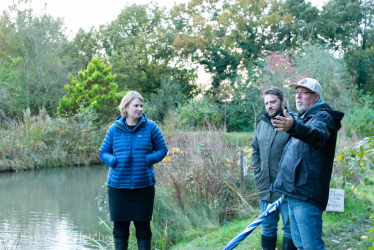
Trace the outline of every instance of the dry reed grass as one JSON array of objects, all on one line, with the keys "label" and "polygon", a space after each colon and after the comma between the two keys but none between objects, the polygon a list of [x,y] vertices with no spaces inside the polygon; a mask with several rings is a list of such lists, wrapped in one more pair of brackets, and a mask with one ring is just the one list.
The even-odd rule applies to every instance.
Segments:
[{"label": "dry reed grass", "polygon": [[29,109],[25,111],[22,119],[18,118],[6,123],[5,129],[0,130],[0,171],[20,171],[29,170],[37,168],[45,168],[78,165],[89,165],[101,162],[98,156],[98,150],[104,136],[105,132],[98,130],[96,125],[88,119],[81,121],[73,118],[69,119],[57,118],[59,119],[51,119],[43,108],[37,116],[31,116]]},{"label": "dry reed grass", "polygon": [[[238,196],[240,182],[240,170],[238,165],[239,161],[238,152],[241,148],[231,145],[225,138],[225,133],[221,130],[210,124],[208,124],[203,130],[192,127],[188,128],[182,134],[172,130],[165,136],[169,149],[168,155],[160,165],[156,168],[158,181],[162,185],[168,185],[172,191],[171,192],[179,205],[183,209],[187,206],[192,206],[197,203],[204,204],[208,207],[212,207],[216,210],[219,222],[229,220],[238,215],[238,209],[247,214],[254,210],[250,205],[245,208],[241,205],[242,201]],[[224,183],[228,183],[234,190],[232,190]],[[254,190],[249,190],[249,192],[254,192]]]}]

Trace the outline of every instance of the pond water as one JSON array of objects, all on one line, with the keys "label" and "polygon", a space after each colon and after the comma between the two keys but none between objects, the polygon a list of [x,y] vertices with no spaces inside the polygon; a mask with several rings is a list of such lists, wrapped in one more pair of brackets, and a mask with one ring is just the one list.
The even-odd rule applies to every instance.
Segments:
[{"label": "pond water", "polygon": [[[88,237],[93,238],[96,233],[103,230],[99,222],[98,216],[105,218],[105,213],[99,211],[99,203],[94,197],[104,196],[106,189],[102,187],[106,180],[108,167],[101,165],[99,166],[62,168],[38,170],[26,172],[10,173],[0,173],[0,249],[38,249],[95,249]],[[105,240],[109,235],[106,231],[96,235],[95,239]],[[17,238],[21,237],[17,248],[11,246]]]}]

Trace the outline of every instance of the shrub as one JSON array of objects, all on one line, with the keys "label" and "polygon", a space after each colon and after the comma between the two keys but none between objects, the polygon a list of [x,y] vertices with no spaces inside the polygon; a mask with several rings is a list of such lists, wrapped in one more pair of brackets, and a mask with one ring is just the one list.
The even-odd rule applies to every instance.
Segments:
[{"label": "shrub", "polygon": [[353,136],[351,135],[355,134],[362,137],[370,136],[374,135],[374,102],[370,95],[364,95],[351,105],[351,107],[344,117],[343,122],[348,132],[348,135]]},{"label": "shrub", "polygon": [[334,166],[332,176],[332,180],[330,186],[335,188],[338,187],[344,189],[346,184],[352,185],[353,187],[359,184],[364,184],[364,181],[368,179],[367,170],[373,164],[374,160],[374,144],[373,137],[368,137],[358,142],[353,146],[347,147],[343,150],[337,153],[337,156],[334,161]]},{"label": "shrub", "polygon": [[217,115],[219,108],[208,99],[204,99],[196,100],[192,100],[188,101],[183,104],[177,109],[177,113],[183,118],[181,122],[185,125],[196,126],[201,128],[206,126],[207,122],[216,125],[220,125],[224,123],[221,116]]},{"label": "shrub", "polygon": [[78,74],[78,79],[69,74],[69,78],[73,86],[67,85],[64,87],[69,96],[64,96],[60,101],[59,107],[57,109],[57,114],[61,116],[62,115],[76,114],[81,105],[83,104],[85,108],[90,108],[103,117],[106,118],[110,117],[118,113],[117,107],[125,94],[125,92],[117,92],[118,86],[114,81],[116,76],[111,73],[112,70],[111,66],[106,65],[100,58],[94,58],[84,71],[80,71]]},{"label": "shrub", "polygon": [[168,113],[174,112],[181,102],[182,103],[187,97],[184,95],[182,86],[176,82],[175,82],[170,79],[169,78],[168,82],[162,82],[160,88],[158,89],[156,94],[151,93],[150,100],[145,103],[144,108],[144,112],[147,116],[149,118],[155,121],[159,122],[163,122]]}]

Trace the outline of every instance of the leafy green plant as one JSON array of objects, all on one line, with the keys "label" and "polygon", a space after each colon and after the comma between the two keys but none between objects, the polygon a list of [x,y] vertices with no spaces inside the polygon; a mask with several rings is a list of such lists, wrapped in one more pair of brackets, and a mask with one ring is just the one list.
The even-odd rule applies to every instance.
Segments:
[{"label": "leafy green plant", "polygon": [[207,123],[211,123],[217,125],[222,124],[222,117],[218,116],[217,113],[219,110],[218,106],[211,102],[208,98],[198,100],[192,100],[188,101],[183,104],[177,109],[177,113],[181,115],[183,124],[201,127],[205,127]]},{"label": "leafy green plant", "polygon": [[350,136],[354,133],[359,136],[370,136],[374,134],[374,102],[372,96],[368,95],[363,95],[356,100],[351,106],[349,110],[344,117],[343,122]]},{"label": "leafy green plant", "polygon": [[[17,110],[18,106],[22,101],[26,95],[20,95],[20,91],[15,82],[19,83],[18,82],[19,75],[17,71],[15,71],[15,67],[21,59],[19,58],[14,59],[10,57],[4,62],[0,60],[0,116],[0,120],[4,119],[8,119],[8,117],[12,115]],[[17,101],[14,99],[17,98]]]},{"label": "leafy green plant", "polygon": [[[361,182],[368,178],[366,170],[374,160],[374,144],[373,137],[367,137],[360,141],[355,144],[354,146],[340,152],[334,161],[334,167],[333,178],[332,186],[336,186],[339,181],[337,179],[341,178],[341,188],[345,189],[344,188],[346,184],[356,185],[356,183]],[[350,183],[353,181],[354,183]]]},{"label": "leafy green plant", "polygon": [[[372,224],[373,227],[372,227],[369,229],[368,236],[371,236],[374,232],[374,214],[371,214],[369,219],[371,220]],[[370,250],[374,250],[374,246],[370,248]]]},{"label": "leafy green plant", "polygon": [[118,86],[114,81],[116,75],[111,75],[112,67],[107,65],[100,58],[93,58],[91,62],[87,67],[87,69],[78,73],[78,78],[73,77],[73,75],[69,73],[69,78],[72,84],[73,85],[65,85],[65,89],[69,97],[65,96],[60,100],[60,104],[57,110],[57,115],[67,115],[71,113],[76,114],[82,102],[85,108],[91,108],[103,117],[108,117],[112,116],[118,112],[117,107],[119,105],[120,101],[126,93],[124,92],[117,92]]},{"label": "leafy green plant", "polygon": [[[369,177],[366,173],[367,168],[374,162],[374,137],[368,137],[358,142],[352,147],[342,152],[335,158],[333,180],[331,186],[337,185],[337,178],[342,178],[342,188],[344,189],[346,184],[352,185],[352,190],[357,191],[356,187],[360,181],[362,185],[363,183]],[[366,188],[362,188],[359,193],[363,193],[367,195],[369,192]],[[368,236],[374,233],[374,227],[369,228]],[[372,225],[374,225],[374,215],[370,215],[370,220],[372,221]],[[351,183],[353,179],[357,183]],[[369,249],[374,250],[374,246]]]},{"label": "leafy green plant", "polygon": [[186,95],[183,93],[183,89],[181,85],[177,82],[169,78],[167,82],[165,81],[162,82],[160,87],[157,91],[157,93],[151,93],[149,101],[146,101],[144,108],[144,112],[147,116],[149,118],[158,122],[164,121],[166,117],[169,112],[174,112],[179,105],[186,99]]}]

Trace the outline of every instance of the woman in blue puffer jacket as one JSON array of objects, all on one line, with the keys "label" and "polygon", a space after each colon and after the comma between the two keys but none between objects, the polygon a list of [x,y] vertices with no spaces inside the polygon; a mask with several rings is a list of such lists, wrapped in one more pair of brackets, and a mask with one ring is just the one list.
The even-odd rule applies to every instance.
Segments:
[{"label": "woman in blue puffer jacket", "polygon": [[121,115],[109,129],[100,150],[100,159],[109,166],[108,178],[107,180],[108,188],[109,204],[111,219],[114,223],[114,227],[113,232],[116,250],[128,249],[129,230],[130,222],[133,221],[136,229],[136,235],[139,250],[151,250],[151,234],[150,222],[152,216],[155,192],[155,171],[153,165],[161,161],[166,155],[168,150],[160,130],[154,122],[147,119],[146,115],[142,113],[144,99],[137,91],[130,91],[123,98],[119,107]]}]

